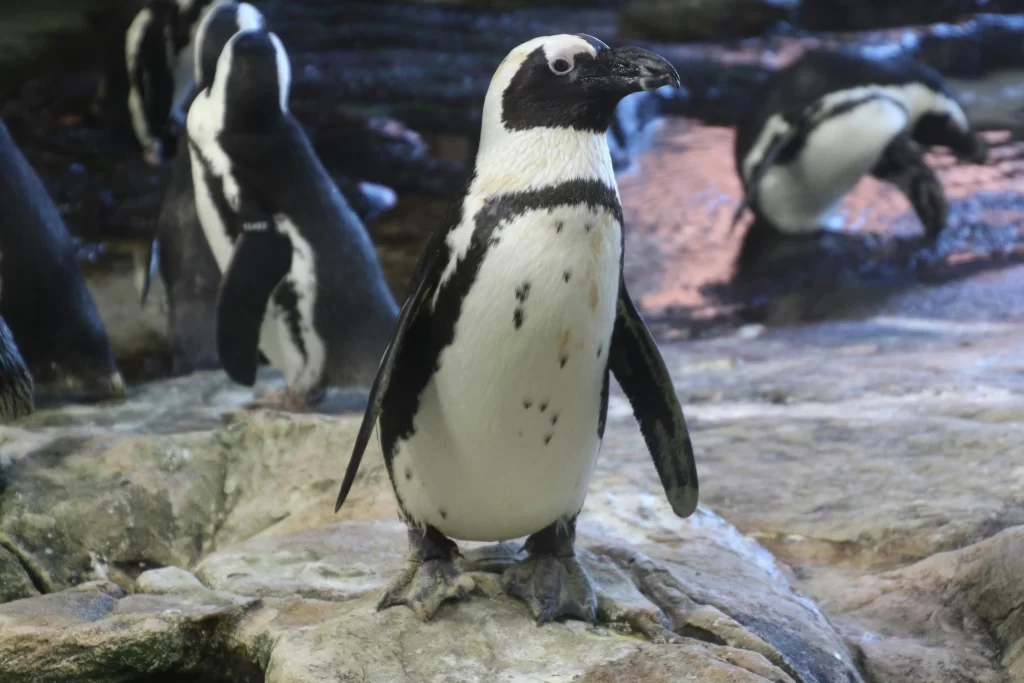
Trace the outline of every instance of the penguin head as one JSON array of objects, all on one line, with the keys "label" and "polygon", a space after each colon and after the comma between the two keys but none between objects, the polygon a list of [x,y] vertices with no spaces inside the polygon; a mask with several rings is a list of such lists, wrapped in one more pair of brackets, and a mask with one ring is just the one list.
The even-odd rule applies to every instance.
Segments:
[{"label": "penguin head", "polygon": [[208,88],[213,82],[219,58],[226,44],[237,32],[265,28],[265,18],[253,5],[246,3],[224,2],[218,3],[207,12],[197,28],[194,43],[194,74],[197,87],[201,90]]},{"label": "penguin head", "polygon": [[962,161],[979,164],[984,163],[987,157],[987,144],[978,134],[971,130],[965,114],[959,103],[951,97],[937,92],[932,106],[919,117],[913,127],[912,135],[915,140],[926,146],[947,146]]},{"label": "penguin head", "polygon": [[915,141],[925,146],[947,146],[961,160],[973,163],[983,163],[987,155],[987,145],[971,128],[962,104],[937,71],[921,63],[907,61],[905,68],[911,69],[915,76],[914,81],[909,86],[911,93],[910,99],[913,118],[911,133]]},{"label": "penguin head", "polygon": [[565,128],[604,134],[610,125],[617,104],[625,96],[643,90],[653,90],[666,85],[680,86],[680,80],[675,68],[665,59],[644,49],[626,46],[612,49],[600,40],[585,34],[537,37],[514,48],[498,67],[491,81],[485,101],[484,118],[508,131],[523,131],[535,128]]},{"label": "penguin head", "polygon": [[291,68],[288,55],[278,36],[263,29],[252,29],[235,33],[224,47],[217,62],[214,79],[210,89],[210,98],[221,105],[225,125],[238,129],[257,129],[265,123],[278,120],[280,115],[287,112],[291,78]]}]

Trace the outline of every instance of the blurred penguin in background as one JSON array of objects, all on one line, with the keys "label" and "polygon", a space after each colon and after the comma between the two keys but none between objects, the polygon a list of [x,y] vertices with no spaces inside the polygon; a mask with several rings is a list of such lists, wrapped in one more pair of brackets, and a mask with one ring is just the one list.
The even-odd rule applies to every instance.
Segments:
[{"label": "blurred penguin in background", "polygon": [[935,70],[908,59],[881,61],[842,52],[810,51],[774,75],[756,92],[738,124],[735,142],[735,163],[744,188],[744,199],[734,218],[734,226],[745,208],[750,208],[756,218],[747,233],[739,259],[740,268],[753,264],[767,243],[780,237],[816,237],[833,221],[841,199],[868,173],[898,188],[909,199],[929,238],[935,239],[946,224],[948,209],[942,184],[925,162],[923,153],[932,146],[947,146],[961,161],[980,164],[986,160],[987,147],[971,128],[960,102]]}]

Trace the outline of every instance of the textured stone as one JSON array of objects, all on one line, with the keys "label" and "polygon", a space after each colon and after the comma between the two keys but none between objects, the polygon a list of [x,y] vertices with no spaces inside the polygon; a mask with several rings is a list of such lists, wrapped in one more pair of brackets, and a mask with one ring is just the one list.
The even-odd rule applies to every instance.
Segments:
[{"label": "textured stone", "polygon": [[[194,676],[198,679],[217,670],[218,659],[233,646],[227,640],[231,629],[247,612],[258,606],[258,601],[230,596],[210,594],[202,597],[141,595],[117,598],[102,592],[67,591],[0,605],[0,667],[5,683],[72,683],[149,680],[171,672]],[[226,680],[246,681],[245,674],[255,674],[256,667],[239,658],[232,661],[241,675]]]},{"label": "textured stone", "polygon": [[38,595],[39,591],[32,582],[31,577],[14,552],[0,545],[0,603]]},{"label": "textured stone", "polygon": [[980,683],[995,683],[1007,680],[1017,683],[1024,680],[1024,586],[1024,527],[1015,527],[961,550],[939,553],[907,567],[883,573],[855,576],[822,568],[811,572],[805,583],[810,591],[825,596],[824,605],[838,622],[870,681],[976,681]]},{"label": "textured stone", "polygon": [[137,593],[160,594],[180,594],[201,593],[208,590],[195,576],[187,571],[177,567],[164,567],[159,569],[150,570],[142,573],[136,580],[135,589]]},{"label": "textured stone", "polygon": [[[717,340],[662,345],[686,409],[701,474],[702,507],[686,521],[672,515],[627,403],[613,385],[603,452],[577,529],[581,558],[598,590],[600,627],[573,622],[535,627],[524,605],[502,595],[497,574],[521,552],[518,544],[460,544],[478,588],[467,602],[447,605],[426,625],[404,608],[375,612],[376,594],[404,559],[405,538],[377,445],[372,441],[351,496],[339,516],[333,513],[334,497],[360,417],[239,410],[253,393],[232,387],[220,373],[199,374],[138,389],[127,403],[47,409],[5,432],[0,546],[16,557],[17,596],[48,593],[9,603],[0,626],[0,662],[25,680],[101,681],[110,666],[127,682],[159,673],[218,682],[217,671],[297,683],[344,680],[391,681],[399,671],[413,680],[617,680],[672,680],[680,669],[706,680],[811,683],[1001,683],[1022,681],[1018,591],[1024,474],[1019,465],[1021,324],[887,317],[774,330],[754,325]],[[44,628],[32,621],[55,611],[89,614],[94,630]],[[1014,282],[1009,271],[959,284],[1003,293]],[[213,627],[194,628],[196,610],[214,610]],[[137,622],[116,615],[134,605],[150,616]],[[916,297],[945,296],[941,286],[917,290]],[[279,381],[264,375],[261,388]]]},{"label": "textured stone", "polygon": [[[221,372],[212,372],[139,388],[124,404],[79,406],[41,411],[7,432],[6,450],[11,462],[2,472],[6,486],[0,501],[0,545],[15,550],[38,575],[32,580],[55,590],[93,579],[110,579],[130,590],[134,578],[147,569],[168,565],[187,567],[219,545],[241,540],[275,525],[323,508],[341,464],[328,454],[346,451],[357,428],[351,420],[335,422],[322,415],[257,412],[239,415],[239,407],[252,398],[252,392],[233,387]],[[365,399],[357,391],[348,398],[338,393],[334,405],[342,409],[361,408]],[[279,386],[279,377],[270,376],[259,388]]]}]

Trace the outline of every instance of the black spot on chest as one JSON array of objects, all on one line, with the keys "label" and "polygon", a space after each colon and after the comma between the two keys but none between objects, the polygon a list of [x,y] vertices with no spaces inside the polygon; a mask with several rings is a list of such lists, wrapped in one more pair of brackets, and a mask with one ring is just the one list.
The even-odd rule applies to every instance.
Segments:
[{"label": "black spot on chest", "polygon": [[[415,291],[420,278],[426,279],[432,296],[436,290],[436,299],[432,308],[429,295],[410,324],[395,361],[391,381],[382,398],[380,421],[381,445],[388,463],[398,442],[410,437],[416,431],[415,420],[422,393],[442,361],[442,353],[453,341],[465,298],[477,279],[482,264],[492,243],[521,216],[529,212],[567,206],[608,212],[622,225],[622,210],[615,189],[596,179],[578,179],[534,190],[504,194],[489,198],[473,218],[473,232],[469,246],[446,282],[435,290],[452,255],[445,237],[463,221],[463,205],[461,201],[451,207],[445,226],[429,246],[436,251],[427,255],[418,267],[410,291]],[[529,298],[521,282],[514,286],[518,308]],[[542,413],[547,407],[546,403],[539,406]],[[522,290],[522,302],[518,296]]]}]

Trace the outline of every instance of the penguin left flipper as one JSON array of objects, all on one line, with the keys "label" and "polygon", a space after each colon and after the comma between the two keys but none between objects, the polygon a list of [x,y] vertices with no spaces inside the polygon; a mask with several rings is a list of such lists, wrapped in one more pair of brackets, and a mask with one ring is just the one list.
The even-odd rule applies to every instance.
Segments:
[{"label": "penguin left flipper", "polygon": [[945,226],[948,218],[948,206],[942,184],[930,167],[926,164],[919,146],[905,133],[892,140],[871,172],[873,176],[897,187],[909,200],[922,223],[929,238],[935,238]]},{"label": "penguin left flipper", "polygon": [[246,386],[254,386],[259,360],[259,343],[261,328],[270,296],[291,268],[292,248],[289,239],[277,231],[270,216],[255,214],[256,220],[246,220],[252,213],[243,211],[242,233],[238,238],[221,284],[217,305],[216,338],[218,351],[222,365],[232,380]]},{"label": "penguin left flipper", "polygon": [[673,511],[680,517],[687,517],[695,511],[698,501],[698,482],[693,450],[682,409],[668,370],[654,340],[631,299],[623,280],[620,285],[616,317],[609,357],[609,366],[630,402]]},{"label": "penguin left flipper", "polygon": [[391,337],[382,358],[369,394],[367,405],[335,507],[335,513],[341,508],[354,482],[361,460],[377,422],[383,400],[405,337],[423,309],[423,305],[434,292],[440,279],[442,264],[439,255],[445,238],[458,222],[453,215],[447,216],[441,228],[434,232],[427,245],[410,281],[410,290],[407,298],[401,309]]}]

